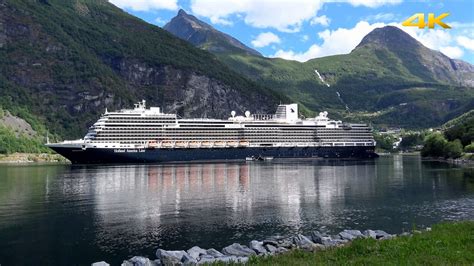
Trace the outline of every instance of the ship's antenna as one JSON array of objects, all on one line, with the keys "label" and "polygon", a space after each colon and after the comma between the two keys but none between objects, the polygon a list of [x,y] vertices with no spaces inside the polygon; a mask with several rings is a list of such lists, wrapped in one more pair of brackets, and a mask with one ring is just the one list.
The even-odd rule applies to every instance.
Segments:
[{"label": "ship's antenna", "polygon": [[47,131],[46,134],[46,143],[49,144],[50,144],[49,137],[49,131]]}]

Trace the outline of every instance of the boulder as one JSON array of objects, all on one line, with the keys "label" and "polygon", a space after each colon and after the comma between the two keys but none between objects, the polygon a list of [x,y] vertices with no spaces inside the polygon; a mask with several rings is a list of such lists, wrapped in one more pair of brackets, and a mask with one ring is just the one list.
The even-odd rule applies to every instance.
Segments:
[{"label": "boulder", "polygon": [[212,256],[208,255],[205,255],[201,256],[197,263],[198,265],[201,264],[212,264],[216,262],[216,258]]},{"label": "boulder", "polygon": [[303,235],[299,234],[297,236],[293,238],[293,242],[297,247],[302,249],[311,250],[314,248],[314,243],[310,239]]},{"label": "boulder", "polygon": [[271,254],[275,254],[277,252],[278,248],[275,246],[271,244],[268,244],[263,246],[268,250],[268,252]]},{"label": "boulder", "polygon": [[224,248],[223,247],[222,253],[226,255],[231,255],[245,257],[256,255],[256,252],[246,246],[236,243],[233,244],[228,246]]},{"label": "boulder", "polygon": [[338,246],[342,245],[348,242],[348,240],[344,240],[339,238],[334,238],[334,239],[329,236],[326,236],[321,238],[321,244],[327,247],[331,247]]},{"label": "boulder", "polygon": [[139,256],[135,256],[128,260],[128,262],[129,262],[134,266],[154,266],[155,264],[147,258]]},{"label": "boulder", "polygon": [[213,248],[210,249],[207,249],[206,252],[206,254],[214,257],[215,258],[224,256],[225,255]]},{"label": "boulder", "polygon": [[351,241],[355,239],[360,237],[364,237],[364,235],[358,230],[344,230],[338,234],[341,239]]},{"label": "boulder", "polygon": [[258,254],[263,254],[267,253],[267,251],[263,245],[263,242],[255,240],[253,240],[249,243],[249,247],[253,250]]},{"label": "boulder", "polygon": [[320,244],[322,244],[322,237],[323,237],[325,236],[318,231],[313,231],[310,236],[312,241],[315,243]]},{"label": "boulder", "polygon": [[182,260],[185,255],[189,256],[184,250],[174,251],[168,251],[161,249],[156,250],[156,255],[163,265],[182,265]]},{"label": "boulder", "polygon": [[377,239],[389,239],[393,237],[392,235],[385,232],[386,231],[379,230],[375,230],[376,238]]},{"label": "boulder", "polygon": [[278,247],[282,247],[286,249],[290,249],[294,247],[293,241],[290,239],[286,239],[278,242]]},{"label": "boulder", "polygon": [[268,245],[272,245],[272,246],[276,247],[278,246],[278,242],[276,240],[266,239],[268,240],[264,240],[263,243],[264,246]]},{"label": "boulder", "polygon": [[197,264],[197,260],[189,255],[188,253],[185,253],[182,258],[181,261],[184,265],[195,265]]},{"label": "boulder", "polygon": [[371,238],[376,239],[376,235],[375,231],[371,230],[365,230],[363,233],[363,235],[367,238]]},{"label": "boulder", "polygon": [[104,261],[99,261],[101,262],[96,262],[91,264],[91,266],[109,266],[111,265],[107,263]]},{"label": "boulder", "polygon": [[187,250],[187,252],[190,256],[196,260],[201,256],[199,255],[207,254],[207,252],[206,250],[201,248],[197,246],[195,246]]},{"label": "boulder", "polygon": [[283,247],[278,247],[277,249],[277,253],[284,253],[288,251],[289,250]]}]

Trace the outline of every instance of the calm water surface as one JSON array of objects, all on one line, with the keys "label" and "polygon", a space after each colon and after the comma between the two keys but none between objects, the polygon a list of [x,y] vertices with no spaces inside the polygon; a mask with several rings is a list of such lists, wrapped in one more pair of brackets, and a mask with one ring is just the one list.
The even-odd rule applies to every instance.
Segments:
[{"label": "calm water surface", "polygon": [[71,265],[88,265],[92,262],[104,260],[115,265],[136,254],[154,258],[155,248],[174,249],[186,249],[194,246],[221,248],[234,242],[246,243],[253,239],[261,239],[273,235],[289,235],[299,232],[307,233],[313,229],[333,234],[345,228],[364,229],[382,229],[396,234],[415,226],[428,226],[439,221],[474,219],[474,169],[460,168],[443,163],[422,161],[416,156],[386,156],[376,160],[358,161],[280,161],[268,162],[106,166],[36,165],[29,166],[0,165],[0,265],[40,264]]}]

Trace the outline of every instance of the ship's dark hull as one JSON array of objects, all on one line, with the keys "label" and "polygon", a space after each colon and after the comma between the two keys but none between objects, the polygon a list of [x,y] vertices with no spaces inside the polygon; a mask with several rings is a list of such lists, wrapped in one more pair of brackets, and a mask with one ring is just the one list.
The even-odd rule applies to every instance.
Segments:
[{"label": "ship's dark hull", "polygon": [[374,147],[364,146],[356,146],[352,147],[346,146],[344,147],[256,147],[234,148],[217,148],[181,149],[177,148],[169,149],[130,149],[126,150],[122,149],[118,150],[111,149],[91,148],[83,150],[78,148],[50,147],[55,151],[67,158],[73,163],[78,164],[122,163],[151,163],[162,162],[185,161],[227,160],[244,160],[248,157],[300,158],[374,158],[379,156],[374,151]]}]

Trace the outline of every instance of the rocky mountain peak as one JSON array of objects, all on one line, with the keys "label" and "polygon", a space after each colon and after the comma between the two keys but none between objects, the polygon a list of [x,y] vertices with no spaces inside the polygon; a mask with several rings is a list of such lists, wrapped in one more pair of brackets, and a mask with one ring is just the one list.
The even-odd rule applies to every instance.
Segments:
[{"label": "rocky mountain peak", "polygon": [[244,44],[231,36],[217,30],[210,25],[189,14],[181,8],[177,15],[163,27],[167,31],[180,38],[191,43],[196,46],[209,51],[219,53],[226,53],[230,52],[243,53],[260,56],[262,55],[255,50],[248,47]]},{"label": "rocky mountain peak", "polygon": [[355,49],[359,48],[364,46],[371,45],[389,48],[403,49],[407,48],[414,49],[412,48],[422,47],[423,45],[407,33],[397,27],[393,26],[387,26],[375,29],[365,36],[360,43]]}]

